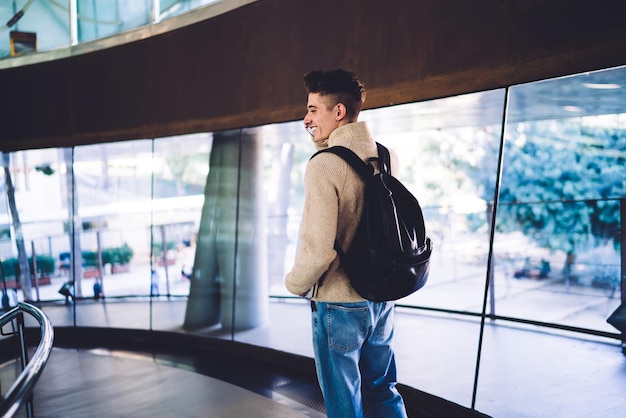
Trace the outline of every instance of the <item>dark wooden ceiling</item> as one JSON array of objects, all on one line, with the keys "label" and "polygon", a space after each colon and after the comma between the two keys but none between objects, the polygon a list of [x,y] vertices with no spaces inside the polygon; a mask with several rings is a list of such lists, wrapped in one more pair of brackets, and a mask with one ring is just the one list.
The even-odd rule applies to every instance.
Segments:
[{"label": "dark wooden ceiling", "polygon": [[291,0],[261,0],[219,16],[143,40],[68,58],[0,71],[0,90],[3,96],[0,147],[3,151],[104,142],[246,127],[298,119],[303,116],[305,99],[301,78],[307,70],[341,67],[356,71],[368,87],[367,109],[494,89],[529,82],[626,64],[626,25],[621,21],[626,14],[626,3],[622,0],[480,0],[318,0],[310,4]]}]

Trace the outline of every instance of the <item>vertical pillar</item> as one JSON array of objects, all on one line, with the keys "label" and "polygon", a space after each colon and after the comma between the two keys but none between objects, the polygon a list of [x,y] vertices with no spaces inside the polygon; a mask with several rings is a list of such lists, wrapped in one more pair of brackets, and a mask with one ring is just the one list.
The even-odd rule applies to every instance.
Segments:
[{"label": "vertical pillar", "polygon": [[32,300],[31,274],[24,241],[23,232],[15,197],[15,189],[13,185],[12,177],[10,169],[10,153],[2,153],[2,164],[4,171],[4,177],[7,195],[7,199],[15,233],[15,243],[17,247],[20,272],[18,276],[16,273],[16,282],[21,282],[24,300],[28,302]]},{"label": "vertical pillar", "polygon": [[151,6],[150,10],[151,20],[150,24],[155,24],[159,22],[161,13],[160,8],[160,0],[151,0]]},{"label": "vertical pillar", "polygon": [[78,44],[78,25],[77,0],[69,0],[69,17],[68,15],[69,23],[69,45],[73,46]]},{"label": "vertical pillar", "polygon": [[64,168],[65,190],[68,213],[68,221],[70,244],[71,261],[70,272],[70,280],[74,285],[74,296],[78,297],[82,297],[83,262],[82,257],[82,248],[80,240],[80,235],[82,231],[82,223],[79,216],[79,207],[78,196],[75,185],[73,168],[74,154],[74,148],[63,148],[58,151],[62,154]]},{"label": "vertical pillar", "polygon": [[31,253],[32,265],[32,269],[31,273],[33,282],[35,286],[36,294],[36,301],[39,302],[40,300],[39,279],[38,275],[37,256],[35,248],[35,244],[34,241],[31,241]]},{"label": "vertical pillar", "polygon": [[184,327],[188,329],[216,326],[231,330],[248,329],[260,326],[267,322],[267,248],[264,200],[262,185],[263,173],[262,150],[262,140],[257,134],[241,131],[231,131],[214,135],[206,186],[205,195],[197,241]]},{"label": "vertical pillar", "polygon": [[162,251],[162,260],[164,268],[165,275],[166,281],[166,294],[169,299],[171,296],[170,288],[169,271],[168,257],[167,238],[165,227],[165,225],[161,225],[160,228],[161,241]]}]

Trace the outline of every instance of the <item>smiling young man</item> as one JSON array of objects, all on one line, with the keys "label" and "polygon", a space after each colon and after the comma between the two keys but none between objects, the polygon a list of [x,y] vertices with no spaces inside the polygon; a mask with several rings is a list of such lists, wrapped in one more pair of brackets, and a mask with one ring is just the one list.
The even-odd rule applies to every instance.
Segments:
[{"label": "smiling young man", "polygon": [[[346,251],[350,246],[361,216],[363,201],[363,182],[344,160],[332,153],[322,153],[309,161],[305,174],[305,200],[297,253],[293,268],[286,276],[285,283],[290,293],[311,299],[313,341],[317,374],[329,418],[365,417],[364,407],[373,417],[387,418],[406,417],[405,405],[396,388],[396,370],[394,353],[392,348],[394,311],[394,302],[374,302],[363,299],[352,287],[334,247],[335,240]],[[308,94],[307,109],[304,124],[318,149],[335,146],[346,146],[364,160],[377,156],[377,147],[364,122],[357,121],[365,96],[364,86],[353,73],[339,69],[328,71],[313,71],[304,75],[304,84]],[[397,172],[397,157],[392,153],[391,172]]]}]

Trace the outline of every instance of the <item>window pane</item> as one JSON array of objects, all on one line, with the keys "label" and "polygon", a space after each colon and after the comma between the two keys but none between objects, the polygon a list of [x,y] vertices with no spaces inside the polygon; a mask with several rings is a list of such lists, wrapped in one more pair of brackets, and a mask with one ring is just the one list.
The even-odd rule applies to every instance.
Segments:
[{"label": "window pane", "polygon": [[149,296],[151,283],[150,262],[151,187],[153,162],[152,153],[152,140],[131,141],[76,147],[74,152],[75,196],[78,212],[74,216],[78,221],[83,262],[83,274],[80,278],[83,295],[97,297],[95,285],[100,283],[102,292],[107,298],[126,295]]},{"label": "window pane", "polygon": [[[625,203],[626,155],[626,68],[610,70],[515,86],[510,89],[502,177],[494,247],[495,263],[492,293],[494,314],[610,333],[617,331],[605,321],[620,304],[621,231],[620,206]],[[563,380],[557,385],[546,377],[546,364],[554,365],[551,370],[577,369],[581,359],[559,350],[555,343],[537,344],[537,335],[527,337],[525,333],[545,333],[546,328],[518,325],[516,334],[501,333],[498,328],[487,328],[481,366],[490,379],[481,379],[477,391],[477,409],[495,416],[540,416],[546,413],[543,405],[565,393],[578,392],[579,416],[595,415],[598,405],[588,408],[589,400],[597,395],[580,391],[590,376]],[[511,396],[511,379],[524,379],[529,391],[516,391],[515,402],[494,410],[493,399]],[[602,358],[599,350],[596,355],[582,361],[602,363],[613,358]],[[614,339],[585,335],[608,344],[616,344]],[[578,335],[580,345],[587,343]]]},{"label": "window pane", "polygon": [[[17,282],[21,290],[14,295],[20,300],[60,300],[64,298],[57,291],[63,283],[68,280],[68,275],[60,256],[70,248],[69,236],[64,228],[69,218],[67,194],[63,187],[64,167],[59,160],[59,155],[56,149],[43,149],[17,152],[4,155],[5,168],[3,172],[1,216],[0,221],[0,254],[2,258],[2,271],[5,278],[12,283],[7,287],[13,287]],[[28,267],[20,263],[22,255],[28,262]]]},{"label": "window pane", "polygon": [[154,147],[153,210],[152,230],[153,236],[152,263],[153,277],[151,294],[182,296],[182,298],[154,304],[154,320],[153,327],[157,329],[168,329],[184,325],[187,301],[197,250],[197,238],[200,225],[213,138],[211,133],[197,134],[155,139]]},{"label": "window pane", "polygon": [[625,68],[604,71],[518,86],[511,88],[511,122],[507,127],[506,142],[496,244],[498,263],[495,287],[497,302],[496,313],[610,332],[615,330],[605,320],[620,304],[620,204],[624,203],[626,184],[626,88],[623,84],[626,74]]},{"label": "window pane", "polygon": [[160,0],[160,16],[159,20],[167,19],[190,11],[197,8],[218,2],[222,0]]},{"label": "window pane", "polygon": [[[494,195],[497,155],[505,91],[498,90],[364,112],[363,119],[368,120],[374,138],[398,153],[400,165],[399,178],[416,197],[422,207],[428,232],[435,245],[431,261],[429,282],[423,289],[403,299],[398,303],[454,310],[480,312],[483,298],[489,240],[487,216],[487,201]],[[491,155],[487,163],[480,163],[486,154]]]},{"label": "window pane", "polygon": [[83,42],[98,39],[141,26],[149,24],[150,20],[151,0],[116,1],[106,0],[77,0],[78,41]]},{"label": "window pane", "polygon": [[38,52],[64,47],[69,47],[70,43],[69,26],[69,13],[67,7],[67,2],[51,2],[40,0],[29,1],[25,0],[0,2],[0,14],[6,22],[20,11],[24,12],[23,16],[10,28],[3,26],[0,30],[0,59],[11,56],[8,31],[28,32],[36,34]]}]

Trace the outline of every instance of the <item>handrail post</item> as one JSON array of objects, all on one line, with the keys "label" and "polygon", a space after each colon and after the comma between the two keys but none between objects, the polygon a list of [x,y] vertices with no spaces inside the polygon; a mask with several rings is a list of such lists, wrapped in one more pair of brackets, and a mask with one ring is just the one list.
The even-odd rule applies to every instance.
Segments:
[{"label": "handrail post", "polygon": [[24,317],[23,312],[18,312],[16,316],[17,327],[19,339],[20,346],[21,362],[22,370],[27,366],[28,362],[25,339],[24,324]]},{"label": "handrail post", "polygon": [[[24,314],[20,310],[16,316],[17,327],[20,349],[22,371],[25,370],[28,364],[28,355],[26,343],[25,338],[25,327]],[[26,414],[28,418],[33,418],[34,416],[32,403],[33,399],[32,394],[26,402]]]}]

